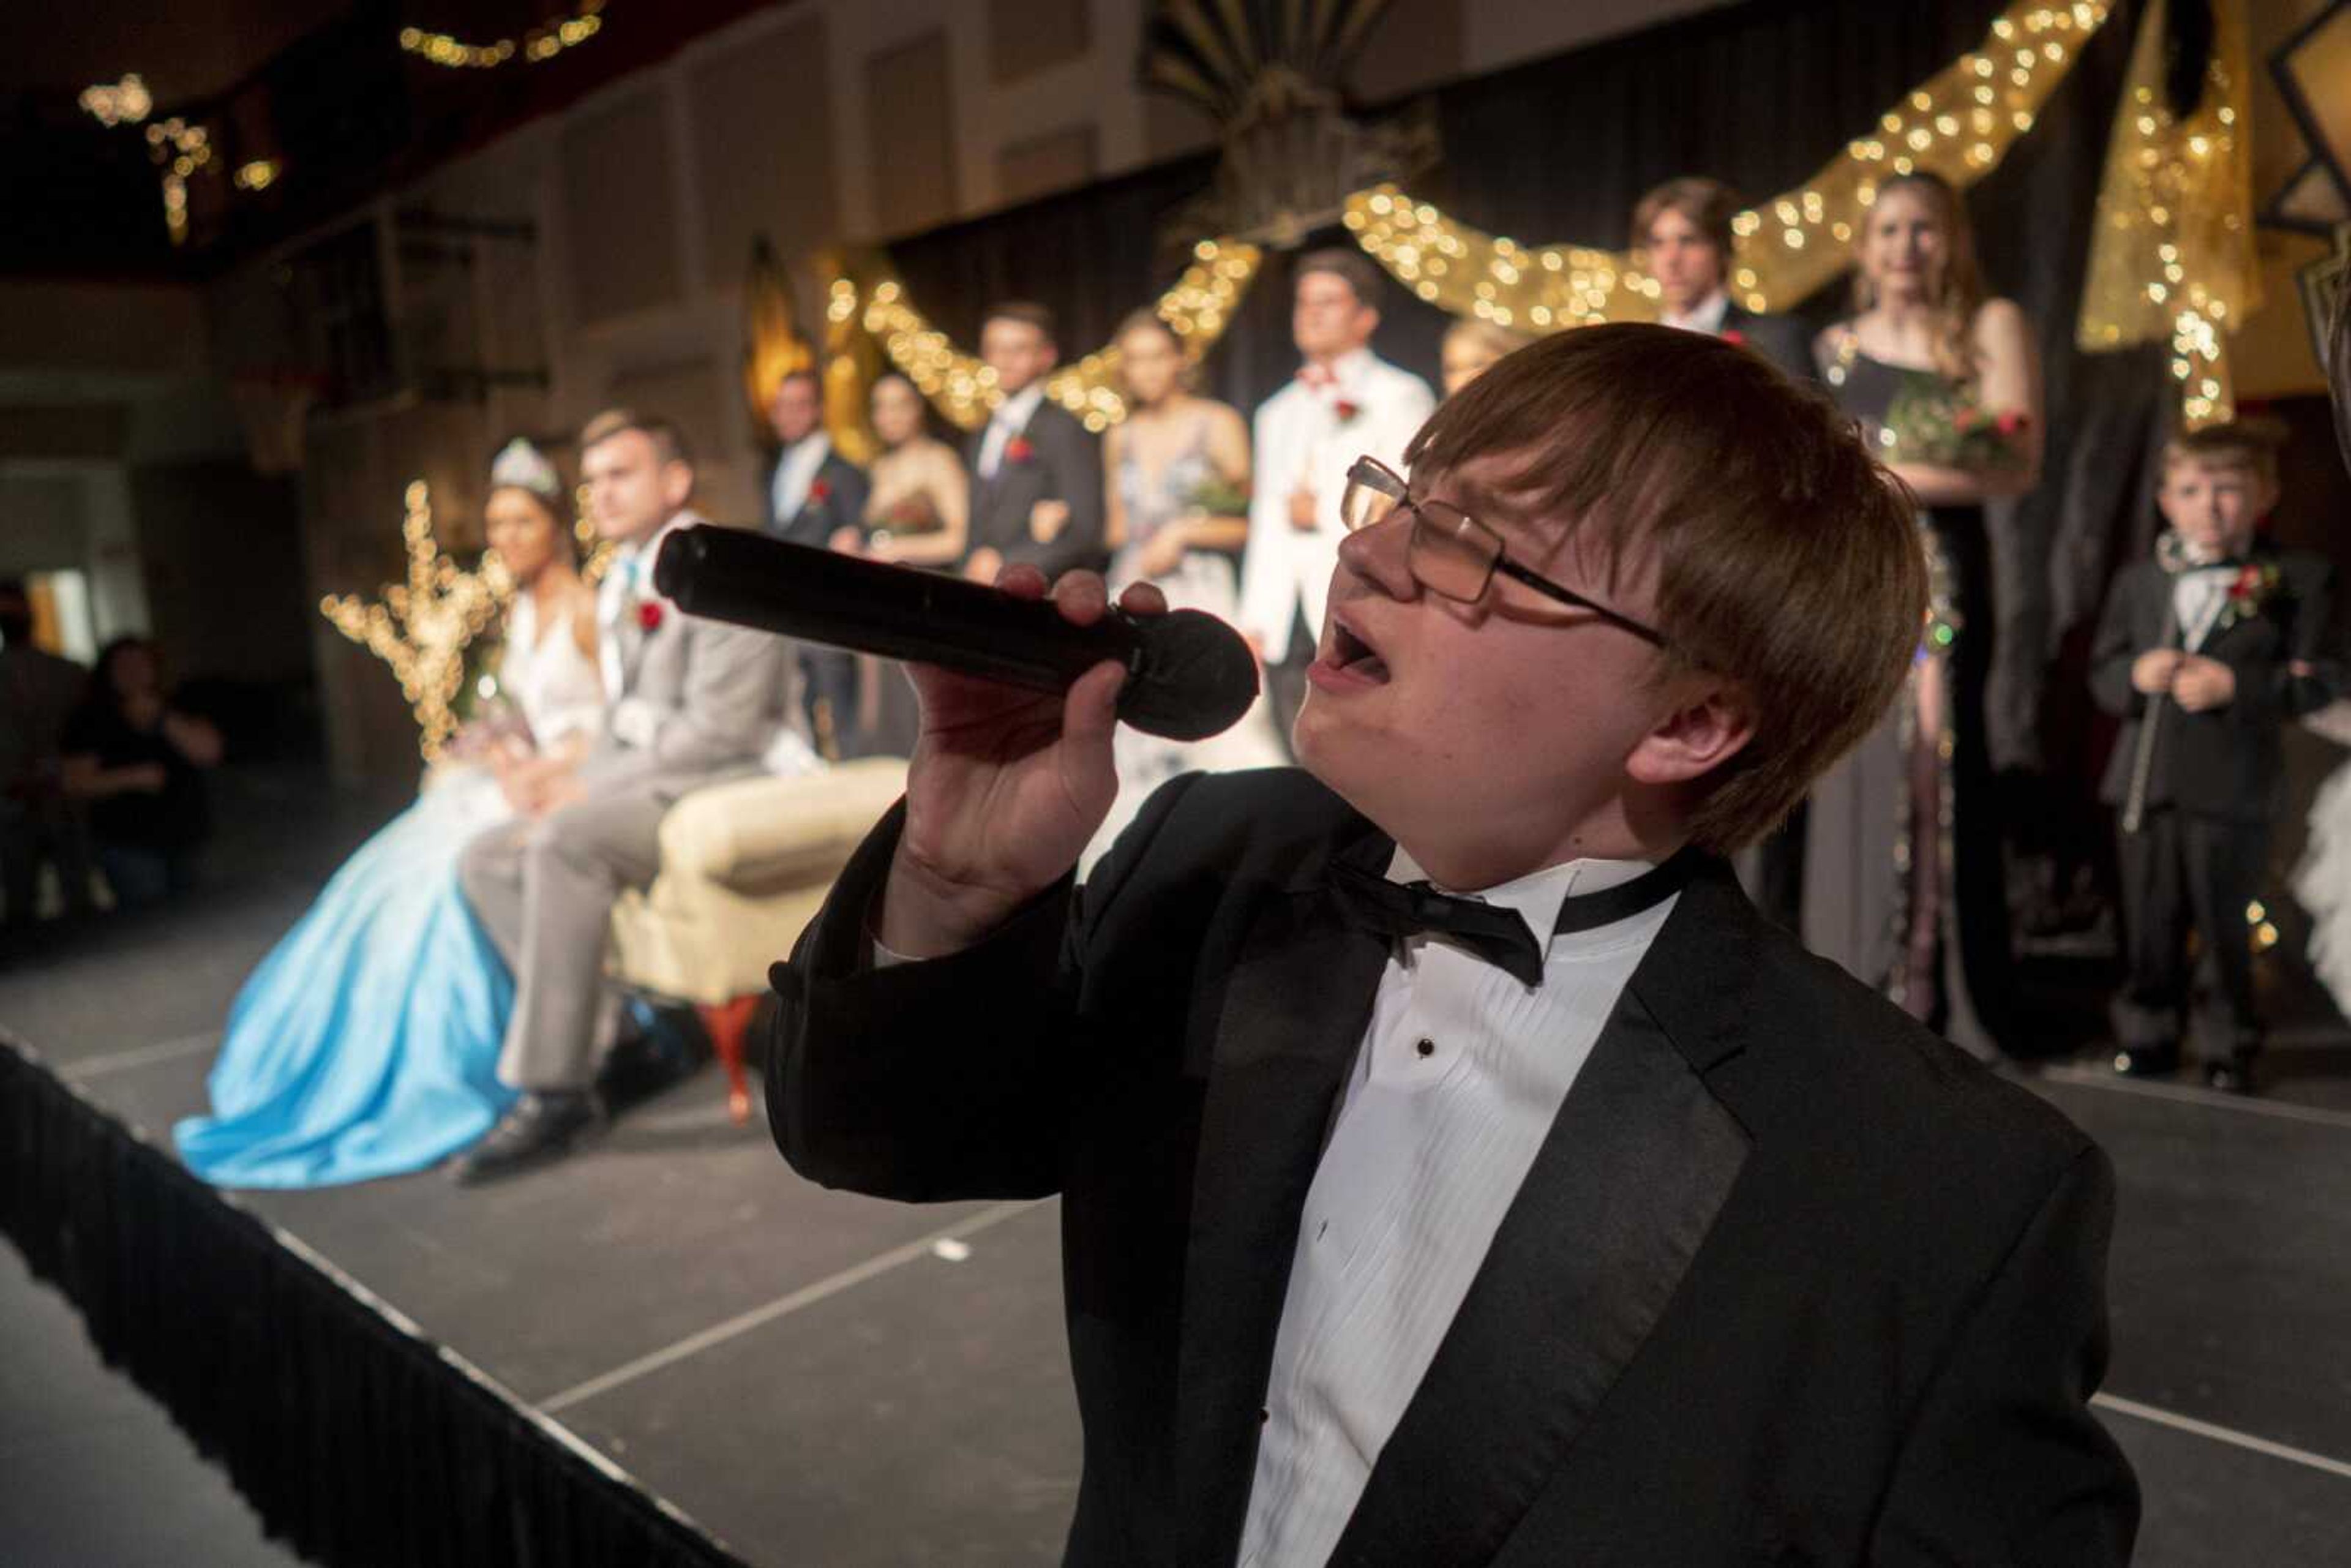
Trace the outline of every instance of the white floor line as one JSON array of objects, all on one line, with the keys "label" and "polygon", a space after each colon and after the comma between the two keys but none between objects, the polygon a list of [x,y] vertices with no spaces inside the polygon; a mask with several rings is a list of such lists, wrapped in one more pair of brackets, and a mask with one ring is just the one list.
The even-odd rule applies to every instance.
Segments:
[{"label": "white floor line", "polygon": [[940,1241],[963,1239],[1032,1209],[1047,1199],[997,1204],[958,1223],[917,1239],[555,1395],[538,1403],[538,1410],[550,1416],[733,1339],[754,1329],[927,1255]]},{"label": "white floor line", "polygon": [[2094,1406],[2318,1470],[2343,1479],[2351,1479],[2351,1462],[2334,1458],[2147,1405],[2102,1393],[2094,1396],[2091,1402]]},{"label": "white floor line", "polygon": [[2074,1085],[2252,1114],[2351,1129],[2351,1113],[2266,1099],[2231,1094],[2182,1085],[2125,1079],[2106,1070],[2063,1065],[2045,1065],[2037,1070],[2041,1077]]},{"label": "white floor line", "polygon": [[68,1081],[78,1082],[117,1072],[182,1058],[214,1048],[222,1038],[220,1030],[215,1030],[167,1041],[97,1057],[75,1063],[57,1063],[57,1076]]}]

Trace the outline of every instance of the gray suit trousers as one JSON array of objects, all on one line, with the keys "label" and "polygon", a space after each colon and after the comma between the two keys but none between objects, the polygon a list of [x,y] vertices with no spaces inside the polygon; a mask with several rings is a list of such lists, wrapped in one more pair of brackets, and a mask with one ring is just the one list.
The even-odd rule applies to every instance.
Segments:
[{"label": "gray suit trousers", "polygon": [[461,854],[460,877],[467,901],[517,977],[517,993],[497,1071],[503,1082],[534,1092],[585,1089],[591,1083],[610,1039],[616,994],[606,984],[602,971],[611,908],[623,888],[649,886],[659,870],[658,827],[678,791],[674,781],[648,780],[573,802],[539,820],[504,823],[476,837]]}]

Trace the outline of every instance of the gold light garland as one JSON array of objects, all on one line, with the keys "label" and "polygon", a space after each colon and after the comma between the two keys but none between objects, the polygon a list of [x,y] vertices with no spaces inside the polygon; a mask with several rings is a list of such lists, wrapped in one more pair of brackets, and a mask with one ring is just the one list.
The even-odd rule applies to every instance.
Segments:
[{"label": "gold light garland", "polygon": [[2262,302],[2260,270],[2253,243],[2247,19],[2241,0],[2215,0],[2215,44],[2201,102],[2184,121],[2171,113],[2163,91],[2167,4],[2150,5],[2135,47],[2109,147],[2075,341],[2093,353],[2162,340],[2170,346],[2169,372],[2180,392],[2182,421],[2189,429],[2233,418],[2234,402],[2224,333]]},{"label": "gold light garland", "polygon": [[487,69],[503,66],[518,57],[533,64],[546,61],[595,36],[600,31],[604,0],[581,0],[575,13],[560,23],[529,29],[518,39],[504,37],[487,44],[467,43],[448,34],[429,32],[413,26],[402,28],[399,36],[400,47],[434,64],[455,69]]},{"label": "gold light garland", "polygon": [[[1997,17],[1979,47],[1921,84],[1802,185],[1740,214],[1735,218],[1730,290],[1748,309],[1765,311],[1790,308],[1847,268],[1854,235],[1885,179],[1922,170],[1937,172],[1964,189],[1993,170],[2035,117],[2112,9],[2102,0],[2064,5],[2021,0]],[[1471,228],[1390,184],[1350,196],[1343,220],[1363,247],[1418,297],[1452,313],[1541,332],[1606,320],[1654,319],[1658,287],[1626,252],[1568,245],[1529,246]]]},{"label": "gold light garland", "polygon": [[402,533],[408,559],[407,583],[386,586],[378,601],[363,602],[355,596],[331,594],[321,601],[321,612],[347,637],[367,648],[390,666],[414,714],[420,731],[419,749],[427,762],[436,761],[457,727],[454,705],[464,685],[466,649],[512,597],[513,579],[495,553],[486,554],[478,570],[466,571],[441,553],[435,541],[428,486],[421,480],[407,486]]},{"label": "gold light garland", "polygon": [[[978,429],[1002,400],[993,370],[957,347],[914,307],[898,279],[885,277],[872,286],[864,301],[863,323],[894,363],[952,423],[966,430]],[[1197,362],[1220,337],[1262,262],[1262,251],[1253,246],[1225,239],[1205,239],[1194,246],[1193,262],[1154,308],[1181,343],[1186,366]],[[1119,356],[1113,343],[1057,371],[1045,382],[1046,393],[1097,434],[1123,420],[1126,410],[1115,386]],[[855,283],[844,278],[833,284],[827,312],[837,322],[858,308]]]},{"label": "gold light garland", "polygon": [[211,163],[212,152],[207,128],[175,116],[147,127],[146,137],[153,159],[162,170],[162,188],[167,229],[173,245],[184,244],[187,234],[187,181],[190,175]]},{"label": "gold light garland", "polygon": [[118,83],[92,85],[78,96],[78,105],[109,128],[144,120],[153,108],[152,99],[141,77],[136,72],[124,75]]}]

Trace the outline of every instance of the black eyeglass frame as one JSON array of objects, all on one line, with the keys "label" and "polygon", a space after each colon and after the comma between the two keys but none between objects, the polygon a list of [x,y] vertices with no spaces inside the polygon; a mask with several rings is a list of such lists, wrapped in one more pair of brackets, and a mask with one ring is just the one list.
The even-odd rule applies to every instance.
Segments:
[{"label": "black eyeglass frame", "polygon": [[[1423,507],[1433,501],[1457,516],[1491,548],[1485,575],[1476,593],[1464,597],[1429,581],[1415,570],[1415,579],[1429,591],[1457,602],[1473,603],[1484,596],[1498,571],[1562,604],[1586,612],[1664,650],[1672,644],[1662,632],[1575,591],[1567,588],[1510,559],[1500,534],[1464,509],[1436,497],[1412,498],[1407,480],[1376,458],[1364,454],[1348,469],[1347,488],[1363,486],[1392,499],[1392,507],[1374,522],[1348,525],[1353,532],[1388,519],[1400,511],[1410,512],[1414,539],[1417,541],[1424,527],[1438,532],[1440,527],[1429,520]],[[1342,501],[1343,520],[1353,513]]]}]

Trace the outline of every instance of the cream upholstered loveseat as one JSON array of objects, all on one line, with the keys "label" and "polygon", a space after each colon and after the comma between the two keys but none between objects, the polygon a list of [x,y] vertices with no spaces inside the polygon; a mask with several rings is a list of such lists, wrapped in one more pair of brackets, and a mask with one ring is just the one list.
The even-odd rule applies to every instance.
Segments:
[{"label": "cream upholstered loveseat", "polygon": [[864,758],[795,776],[754,776],[695,790],[671,807],[659,830],[663,870],[647,890],[624,894],[611,924],[613,972],[629,988],[697,1008],[727,1076],[729,1112],[738,1123],[748,1118],[749,1099],[742,1064],[744,1037],[771,964],[787,956],[860,841],[904,789],[906,763],[898,758]]}]

